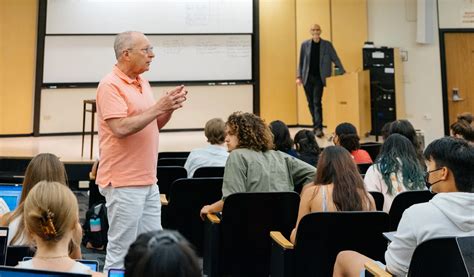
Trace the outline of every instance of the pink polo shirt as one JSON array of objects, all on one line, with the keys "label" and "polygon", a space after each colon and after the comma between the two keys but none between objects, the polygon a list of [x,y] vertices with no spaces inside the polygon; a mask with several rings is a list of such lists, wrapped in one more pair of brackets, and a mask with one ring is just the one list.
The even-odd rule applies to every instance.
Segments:
[{"label": "pink polo shirt", "polygon": [[102,188],[110,184],[114,187],[153,185],[157,182],[156,172],[158,152],[159,132],[157,122],[153,121],[140,131],[136,133],[123,138],[116,137],[106,122],[109,119],[133,116],[141,113],[155,103],[150,85],[147,81],[139,76],[135,80],[131,79],[115,66],[112,72],[105,76],[99,84],[96,97],[97,103],[97,113],[99,140],[99,151],[100,161],[96,181]]}]

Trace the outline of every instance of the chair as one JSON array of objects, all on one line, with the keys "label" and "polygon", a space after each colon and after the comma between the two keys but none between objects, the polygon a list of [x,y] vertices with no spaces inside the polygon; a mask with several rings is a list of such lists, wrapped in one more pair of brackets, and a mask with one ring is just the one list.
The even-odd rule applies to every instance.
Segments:
[{"label": "chair", "polygon": [[382,233],[389,229],[389,217],[385,212],[320,212],[308,214],[302,218],[299,224],[294,245],[290,242],[279,232],[271,232],[272,241],[271,264],[271,276],[332,276],[334,264],[338,253],[343,250],[353,250],[363,254],[375,260],[383,261],[387,245]]},{"label": "chair", "polygon": [[160,158],[158,161],[158,166],[178,166],[183,167],[187,159],[188,158]]},{"label": "chair", "polygon": [[196,170],[193,175],[193,178],[212,177],[223,177],[224,175],[224,173],[225,167],[216,167],[210,166],[212,167],[201,167],[197,169]]},{"label": "chair", "polygon": [[[470,276],[463,262],[463,259],[457,245],[455,237],[445,237],[443,238],[437,238],[428,240],[423,242],[416,247],[411,260],[407,276],[412,277],[421,277],[428,276],[432,277],[453,276]],[[371,262],[365,264],[366,270],[366,276],[393,276],[381,269],[375,263]]]},{"label": "chair", "polygon": [[171,186],[168,196],[168,205],[162,207],[162,223],[164,228],[177,230],[190,242],[194,245],[199,255],[202,257],[204,240],[204,223],[200,217],[199,211],[204,206],[216,202],[222,198],[222,178],[211,177],[213,178],[203,178],[181,179],[176,180]]},{"label": "chair", "polygon": [[[88,100],[83,100],[83,115],[82,136],[81,157],[83,157],[84,151],[84,140],[86,132],[85,133],[86,112],[90,112],[91,114],[91,132],[90,153],[90,159],[92,159],[93,155],[93,143],[95,118],[95,114],[97,111],[96,99],[90,99]],[[90,105],[90,109],[87,109],[87,105]]]},{"label": "chair", "polygon": [[6,261],[5,265],[10,266],[15,266],[17,265],[19,261],[23,261],[23,258],[28,257],[33,257],[36,251],[35,249],[30,247],[31,246],[8,246],[7,248]]},{"label": "chair", "polygon": [[375,162],[376,159],[380,151],[382,144],[383,143],[373,142],[368,142],[360,144],[360,148],[368,152],[368,153],[373,161]]},{"label": "chair", "polygon": [[221,220],[214,214],[208,214],[206,222],[204,256],[203,263],[204,273],[211,277],[224,275],[243,276],[269,276],[269,269],[271,242],[268,235],[271,230],[281,230],[285,235],[289,235],[296,223],[299,203],[299,195],[294,192],[261,192],[257,193],[236,193],[228,196],[225,201]]},{"label": "chair", "polygon": [[181,152],[159,152],[158,157],[159,159],[166,158],[187,158],[189,156],[190,152],[183,151]]},{"label": "chair", "polygon": [[366,174],[366,173],[368,169],[372,164],[373,163],[360,163],[362,164],[357,164],[358,169],[360,174]]},{"label": "chair", "polygon": [[159,186],[160,193],[163,194],[167,195],[169,193],[169,189],[172,183],[176,180],[182,178],[187,178],[187,174],[186,169],[180,166],[158,166],[157,169],[158,186]]},{"label": "chair", "polygon": [[423,190],[419,191],[407,191],[397,194],[392,203],[391,207],[389,211],[390,221],[390,231],[396,231],[399,223],[401,219],[403,213],[406,209],[415,204],[427,202],[431,200],[434,194],[427,190]]},{"label": "chair", "polygon": [[377,191],[369,191],[369,193],[373,196],[375,203],[377,212],[378,211],[383,211],[384,197],[382,193]]}]

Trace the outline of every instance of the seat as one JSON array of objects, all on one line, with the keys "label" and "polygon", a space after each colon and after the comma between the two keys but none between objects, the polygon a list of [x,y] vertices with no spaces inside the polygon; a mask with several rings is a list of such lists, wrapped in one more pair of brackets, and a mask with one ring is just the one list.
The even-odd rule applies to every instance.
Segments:
[{"label": "seat", "polygon": [[159,159],[166,158],[187,158],[189,156],[190,152],[184,151],[180,151],[182,152],[159,152],[158,157]]},{"label": "seat", "polygon": [[159,186],[160,193],[163,194],[167,195],[169,193],[169,189],[172,183],[176,180],[182,178],[187,178],[187,170],[180,166],[158,166],[157,169],[158,186]]},{"label": "seat", "polygon": [[223,177],[224,175],[224,173],[225,167],[215,167],[212,166],[208,167],[201,167],[197,169],[196,170],[193,175],[193,178],[212,177]]},{"label": "seat", "polygon": [[181,158],[175,157],[173,158],[160,158],[158,161],[158,166],[179,166],[183,167],[187,159],[188,158]]},{"label": "seat", "polygon": [[206,222],[204,256],[203,262],[204,273],[211,277],[227,275],[238,276],[269,276],[271,241],[268,235],[271,230],[282,230],[283,234],[289,235],[296,223],[299,203],[299,195],[294,192],[260,192],[258,193],[236,193],[228,196],[225,201],[221,220],[214,214],[208,214]]},{"label": "seat", "polygon": [[[455,237],[444,237],[427,240],[423,242],[416,247],[411,260],[407,276],[412,277],[421,277],[428,276],[432,277],[457,276],[469,276],[468,271],[464,264],[462,256],[458,248]],[[365,264],[366,270],[366,276],[393,276],[382,269],[372,262],[370,262]]]},{"label": "seat", "polygon": [[377,157],[380,152],[380,151],[382,144],[383,143],[373,142],[368,142],[360,144],[360,148],[368,152],[372,160],[373,161],[375,162]]},{"label": "seat", "polygon": [[384,196],[381,192],[375,191],[369,191],[369,193],[373,196],[375,203],[377,212],[378,211],[383,211],[384,197]]},{"label": "seat", "polygon": [[31,246],[8,246],[7,248],[6,261],[5,265],[10,266],[16,266],[20,260],[22,262],[24,257],[33,257],[35,253],[36,249],[29,247]]},{"label": "seat", "polygon": [[162,207],[162,223],[164,228],[177,230],[190,242],[194,245],[198,255],[202,256],[204,240],[204,223],[200,217],[200,211],[203,206],[217,201],[222,198],[222,186],[223,178],[211,177],[213,178],[203,178],[181,179],[176,180],[171,186],[168,196],[168,204]]},{"label": "seat", "polygon": [[337,254],[343,250],[353,250],[363,254],[375,260],[383,261],[387,245],[382,233],[387,231],[389,227],[389,217],[385,212],[323,212],[311,213],[303,217],[299,223],[294,246],[280,232],[275,231],[270,234],[272,238],[271,267],[271,276],[332,276],[333,268]]},{"label": "seat", "polygon": [[407,191],[397,194],[392,203],[391,207],[389,211],[390,221],[390,231],[396,231],[399,223],[401,219],[403,213],[406,209],[415,204],[427,202],[431,200],[434,194],[427,190],[423,190],[419,191]]},{"label": "seat", "polygon": [[361,164],[357,164],[358,169],[360,174],[366,174],[366,173],[368,169],[372,164],[373,163],[359,163]]}]

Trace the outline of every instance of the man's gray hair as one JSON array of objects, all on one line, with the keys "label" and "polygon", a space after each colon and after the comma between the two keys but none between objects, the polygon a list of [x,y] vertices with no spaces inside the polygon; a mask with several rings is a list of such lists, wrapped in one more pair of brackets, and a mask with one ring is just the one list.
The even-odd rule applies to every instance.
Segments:
[{"label": "man's gray hair", "polygon": [[120,33],[116,36],[114,43],[114,48],[116,59],[118,60],[124,50],[128,49],[133,47],[134,42],[133,37],[134,34],[140,34],[140,32],[134,31],[128,31]]}]

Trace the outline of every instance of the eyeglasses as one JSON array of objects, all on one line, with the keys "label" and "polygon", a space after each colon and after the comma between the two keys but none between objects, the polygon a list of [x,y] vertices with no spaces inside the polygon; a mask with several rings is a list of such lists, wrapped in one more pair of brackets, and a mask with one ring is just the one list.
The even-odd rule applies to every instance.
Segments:
[{"label": "eyeglasses", "polygon": [[[154,48],[153,46],[149,46],[149,47],[138,49],[135,50],[139,50],[146,54],[153,54]],[[126,50],[134,50],[133,48],[129,48]]]}]

